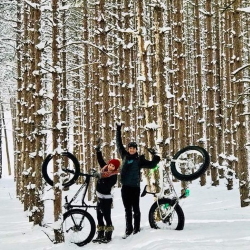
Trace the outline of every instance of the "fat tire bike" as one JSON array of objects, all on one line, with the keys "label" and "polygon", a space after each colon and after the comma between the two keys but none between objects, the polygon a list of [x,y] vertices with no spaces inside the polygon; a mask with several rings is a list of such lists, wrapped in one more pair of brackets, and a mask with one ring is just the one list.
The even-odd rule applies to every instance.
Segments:
[{"label": "fat tire bike", "polygon": [[[61,153],[62,158],[68,158],[62,163],[69,163],[67,164],[60,164],[62,165],[61,169],[63,181],[62,186],[67,187],[73,185],[80,176],[84,177],[85,179],[84,183],[80,187],[71,200],[69,202],[67,196],[65,196],[65,202],[64,207],[66,211],[63,215],[63,222],[62,226],[66,243],[67,241],[75,244],[79,246],[83,246],[90,242],[93,238],[95,234],[96,230],[96,225],[95,221],[92,216],[87,210],[89,208],[93,208],[98,209],[97,206],[88,205],[85,201],[85,199],[88,189],[90,183],[90,179],[95,176],[92,174],[84,173],[80,172],[80,165],[78,159],[74,155],[69,152]],[[53,155],[49,154],[43,162],[42,167],[42,175],[45,180],[49,185],[53,186],[53,170],[50,163],[52,163]],[[83,192],[81,201],[80,205],[71,204],[76,200],[80,193]]]},{"label": "fat tire bike", "polygon": [[[197,146],[188,146],[178,151],[171,159],[165,158],[158,167],[160,176],[160,193],[147,191],[147,184],[145,187],[141,195],[141,198],[147,194],[152,194],[155,198],[156,201],[153,203],[149,211],[148,218],[151,228],[158,229],[162,229],[183,230],[185,223],[185,218],[184,213],[179,203],[180,200],[187,197],[190,194],[188,189],[183,190],[182,196],[178,196],[174,188],[173,183],[170,177],[168,169],[170,169],[174,177],[182,181],[191,181],[196,179],[205,173],[210,163],[210,158],[208,152],[204,148]],[[147,150],[152,153],[152,148]]]}]

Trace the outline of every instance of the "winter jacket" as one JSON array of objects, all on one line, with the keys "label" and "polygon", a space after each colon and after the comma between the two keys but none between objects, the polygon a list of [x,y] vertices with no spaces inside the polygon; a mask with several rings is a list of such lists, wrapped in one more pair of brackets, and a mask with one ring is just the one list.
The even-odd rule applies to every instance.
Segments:
[{"label": "winter jacket", "polygon": [[[105,178],[99,178],[97,182],[96,191],[102,194],[107,195],[111,195],[111,191],[112,187],[116,184],[117,180],[117,175],[112,175],[112,176]],[[107,165],[104,160],[101,151],[97,151],[97,158],[100,168],[102,168],[106,165]]]},{"label": "winter jacket", "polygon": [[121,174],[121,181],[122,185],[124,185],[134,187],[140,187],[140,172],[141,168],[146,168],[150,169],[155,167],[159,162],[160,161],[160,157],[156,155],[154,155],[152,161],[146,160],[144,155],[139,156],[138,153],[133,154],[133,155],[129,154],[125,148],[124,148],[121,137],[121,129],[117,127],[116,136],[116,143],[118,151],[122,159]]}]

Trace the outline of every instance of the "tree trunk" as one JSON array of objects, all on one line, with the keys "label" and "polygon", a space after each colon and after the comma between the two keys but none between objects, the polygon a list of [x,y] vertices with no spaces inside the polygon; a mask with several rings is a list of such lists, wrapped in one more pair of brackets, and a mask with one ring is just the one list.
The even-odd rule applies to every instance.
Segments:
[{"label": "tree trunk", "polygon": [[[60,17],[59,12],[59,0],[52,0],[52,19],[53,23],[52,30],[52,58],[53,62],[52,81],[52,90],[53,94],[52,105],[52,120],[53,136],[52,141],[53,147],[55,154],[53,163],[54,181],[54,187],[53,185],[54,193],[54,220],[56,225],[60,225],[62,221],[62,196],[60,172],[60,165],[58,160],[60,156],[60,152],[62,137],[60,129],[61,119],[61,109],[62,107],[59,101],[61,88],[62,88],[61,83],[61,73],[56,70],[60,67],[60,50],[59,37],[60,33],[59,26]],[[57,226],[54,229],[55,238],[54,243],[60,243],[64,241],[64,237],[62,227]]]},{"label": "tree trunk", "polygon": [[249,180],[248,155],[248,151],[246,147],[247,142],[247,138],[246,136],[247,132],[246,125],[246,115],[245,117],[246,105],[248,101],[245,99],[244,90],[244,85],[243,74],[242,70],[238,71],[242,66],[242,53],[243,43],[242,38],[241,15],[237,10],[240,6],[241,2],[240,0],[236,0],[233,4],[233,26],[234,34],[233,38],[234,56],[235,54],[233,65],[234,63],[234,69],[236,73],[233,74],[233,81],[236,87],[236,96],[239,97],[238,101],[236,102],[237,126],[236,131],[237,145],[236,149],[238,160],[238,169],[239,167],[238,175],[239,179],[240,195],[241,207],[249,206]]}]

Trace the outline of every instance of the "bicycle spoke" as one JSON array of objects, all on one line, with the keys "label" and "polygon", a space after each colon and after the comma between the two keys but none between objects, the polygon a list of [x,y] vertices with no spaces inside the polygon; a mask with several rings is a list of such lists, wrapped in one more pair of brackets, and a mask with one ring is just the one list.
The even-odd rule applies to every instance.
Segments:
[{"label": "bicycle spoke", "polygon": [[203,156],[200,152],[192,150],[184,152],[175,160],[175,164],[176,168],[177,169],[184,174],[191,174],[201,168],[204,162]]},{"label": "bicycle spoke", "polygon": [[75,214],[70,214],[64,221],[63,227],[65,239],[66,242],[69,242],[74,243],[80,245],[88,238],[92,229],[91,228],[91,224],[89,220],[83,215],[85,214],[77,213],[73,213]]},{"label": "bicycle spoke", "polygon": [[163,205],[160,205],[156,210],[154,214],[155,220],[157,224],[157,228],[158,227],[162,229],[170,229],[174,230],[177,226],[178,222],[178,217],[176,217],[176,215],[174,211],[171,212],[171,208],[168,203]]},{"label": "bicycle spoke", "polygon": [[150,226],[153,228],[159,229],[178,230],[182,230],[184,226],[184,222],[185,220],[183,212],[181,208],[178,203],[174,204],[172,200],[168,199],[162,199],[155,202],[150,209],[149,214],[149,218]]}]

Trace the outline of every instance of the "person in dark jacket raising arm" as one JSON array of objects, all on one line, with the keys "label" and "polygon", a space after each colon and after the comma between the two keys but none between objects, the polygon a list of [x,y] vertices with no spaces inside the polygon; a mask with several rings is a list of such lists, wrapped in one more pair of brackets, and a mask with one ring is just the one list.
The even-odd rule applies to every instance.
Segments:
[{"label": "person in dark jacket raising arm", "polygon": [[[121,137],[121,129],[122,125],[116,124],[117,128],[116,133],[116,141],[117,149],[119,154],[122,159],[121,174],[121,182],[122,186],[121,191],[122,199],[125,210],[126,227],[125,234],[123,238],[127,238],[129,235],[138,233],[140,230],[140,222],[141,218],[140,207],[140,172],[141,168],[147,168],[151,169],[155,167],[160,161],[160,157],[154,154],[152,161],[146,160],[143,154],[140,157],[137,151],[137,146],[136,142],[130,142],[127,147],[127,151],[123,145]],[[132,222],[134,218],[134,223]]]},{"label": "person in dark jacket raising arm", "polygon": [[[111,215],[111,207],[113,201],[111,191],[112,187],[116,184],[117,180],[118,169],[120,165],[120,161],[117,159],[111,159],[107,165],[103,158],[102,153],[100,150],[100,145],[96,147],[96,153],[98,162],[101,168],[101,171],[94,174],[98,179],[96,187],[96,194],[98,198],[97,219],[98,223],[97,228],[97,237],[92,241],[95,243],[107,243],[111,241],[114,228],[112,224]],[[105,226],[104,219],[106,223]]]}]

